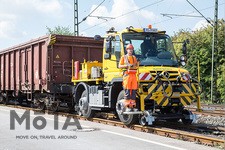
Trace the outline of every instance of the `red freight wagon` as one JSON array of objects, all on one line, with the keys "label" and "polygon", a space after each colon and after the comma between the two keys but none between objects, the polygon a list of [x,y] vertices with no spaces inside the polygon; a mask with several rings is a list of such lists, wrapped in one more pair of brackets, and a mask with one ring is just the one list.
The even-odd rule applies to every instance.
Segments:
[{"label": "red freight wagon", "polygon": [[64,100],[69,106],[72,101],[72,95],[71,95],[73,86],[71,80],[72,71],[71,73],[72,59],[82,62],[85,60],[84,59],[91,61],[102,61],[102,54],[103,40],[97,41],[90,37],[67,36],[61,35],[52,35],[50,36],[44,36],[30,41],[4,50],[0,52],[0,70],[1,68],[0,77],[0,102],[7,103],[9,99],[13,99],[17,98],[21,103],[24,98],[28,101],[33,101],[39,103],[43,101],[40,99],[49,99],[49,103],[52,103],[52,105],[57,105]]}]

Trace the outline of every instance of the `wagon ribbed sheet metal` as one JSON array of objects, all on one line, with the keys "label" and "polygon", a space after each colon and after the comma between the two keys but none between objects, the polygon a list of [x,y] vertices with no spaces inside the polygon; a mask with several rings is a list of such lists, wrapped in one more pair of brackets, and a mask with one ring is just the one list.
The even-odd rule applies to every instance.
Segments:
[{"label": "wagon ribbed sheet metal", "polygon": [[51,38],[51,42],[49,43],[54,43],[48,51],[49,53],[48,58],[50,62],[52,62],[49,72],[52,76],[51,78],[52,78],[54,83],[63,83],[67,82],[67,83],[71,82],[72,66],[72,60],[83,62],[84,60],[93,61],[97,60],[98,61],[102,61],[102,55],[103,41],[97,41],[92,38],[88,37],[81,37],[65,36],[53,35]]},{"label": "wagon ribbed sheet metal", "polygon": [[50,35],[31,40],[25,43],[15,46],[11,47],[0,52],[0,63],[1,61],[0,70],[1,68],[0,77],[0,90],[33,91],[38,91],[43,90],[50,91],[50,88],[52,85],[59,84],[71,83],[71,73],[72,59],[78,61],[83,62],[84,60],[93,61],[101,61],[102,59],[103,40],[97,41],[92,37],[80,37],[72,36],[54,35]]},{"label": "wagon ribbed sheet metal", "polygon": [[[0,84],[0,88],[3,92],[4,90],[8,91],[29,90],[30,90],[34,89],[35,85],[39,83],[37,82],[33,83],[34,79],[34,71],[35,69],[34,64],[40,64],[37,62],[34,63],[34,59],[38,55],[34,55],[33,50],[34,47],[39,47],[40,43],[44,43],[47,51],[47,46],[46,41],[48,41],[48,36],[42,36],[44,37],[37,38],[21,44],[5,49],[4,50],[0,52],[1,66],[1,73],[0,71],[1,77]],[[42,74],[45,76],[39,76],[40,79],[45,78],[46,74]]]}]

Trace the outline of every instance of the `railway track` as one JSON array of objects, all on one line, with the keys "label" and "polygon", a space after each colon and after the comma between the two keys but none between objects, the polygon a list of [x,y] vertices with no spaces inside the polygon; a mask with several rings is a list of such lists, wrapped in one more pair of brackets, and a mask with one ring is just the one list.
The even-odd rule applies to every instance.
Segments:
[{"label": "railway track", "polygon": [[[88,119],[81,116],[80,116],[66,112],[58,112],[58,115],[69,117],[76,118],[80,120],[86,120],[98,123],[109,125],[116,126],[124,128],[129,128],[129,129],[138,131],[143,132],[155,134],[162,136],[168,137],[181,140],[193,142],[200,144],[216,147],[223,148],[225,148],[225,142],[224,138],[225,132],[225,128],[207,127],[208,126],[203,127],[198,125],[193,125],[185,126],[179,123],[177,123],[167,122],[165,126],[165,122],[157,122],[155,125],[151,126],[145,126],[137,125],[127,126],[123,124],[123,123],[116,120],[114,115],[109,113],[104,113],[97,116],[101,116],[101,118],[92,118]],[[38,109],[27,107],[15,105],[7,105],[7,107],[11,107],[16,108],[40,112],[40,110]],[[211,132],[213,131],[223,135],[224,136],[213,135],[199,134],[198,130],[201,130],[202,132],[209,131],[207,132]],[[50,114],[54,114],[54,112],[45,109],[44,113]],[[0,105],[1,106],[6,106],[4,105]]]},{"label": "railway track", "polygon": [[225,117],[225,110],[203,110],[199,112],[200,111],[198,111],[194,108],[189,108],[189,110],[196,114],[206,115],[204,116],[209,115],[214,116]]},{"label": "railway track", "polygon": [[188,109],[193,112],[193,113],[202,115],[206,116],[211,115],[209,116],[221,117],[225,117],[225,109],[223,105],[211,105],[201,104],[201,109],[202,110],[198,111],[196,105],[194,104],[186,107],[188,108]]}]

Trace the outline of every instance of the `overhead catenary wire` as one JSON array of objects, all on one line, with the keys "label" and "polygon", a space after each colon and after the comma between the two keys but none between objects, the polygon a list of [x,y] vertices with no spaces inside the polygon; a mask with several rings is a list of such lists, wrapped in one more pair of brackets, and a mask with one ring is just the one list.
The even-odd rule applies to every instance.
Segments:
[{"label": "overhead catenary wire", "polygon": [[[119,18],[127,15],[134,12],[139,11],[150,6],[157,4],[163,1],[166,1],[164,0],[159,0],[159,1],[146,5],[142,7],[128,12],[118,16],[117,17],[113,17],[114,19],[118,19]],[[102,24],[106,23],[106,22],[110,20],[105,20],[107,21],[102,22],[91,27],[87,28],[81,31],[83,32],[87,30],[91,29]]]},{"label": "overhead catenary wire", "polygon": [[[134,12],[139,11],[150,6],[153,6],[154,5],[162,2],[166,0],[161,0],[159,1],[158,1],[154,3],[149,4],[137,9],[131,11],[113,18],[115,20],[119,18],[127,15]],[[82,32],[86,31],[101,25],[107,22],[112,21],[110,20],[104,20],[104,21],[90,27],[83,29]],[[163,22],[169,21],[173,19],[176,19],[180,17],[184,17],[182,16],[178,16],[176,17],[175,17],[167,19],[153,23],[151,24],[155,25]],[[202,11],[207,10],[212,8],[215,6],[209,6],[211,7],[204,8],[199,11]],[[184,14],[187,15],[194,13],[192,12],[190,12],[188,13]],[[219,6],[222,5],[224,5],[225,3],[220,3]]]},{"label": "overhead catenary wire", "polygon": [[87,18],[91,16],[92,12],[93,14],[95,10],[96,11],[98,8],[99,7],[103,4],[105,0],[104,0],[94,9],[85,17],[77,24],[79,24],[86,20]]},{"label": "overhead catenary wire", "polygon": [[173,18],[170,16],[179,16],[192,17],[198,17],[202,18],[202,16],[188,15],[174,14],[167,14],[161,13],[161,15],[171,18]]},{"label": "overhead catenary wire", "polygon": [[[176,18],[184,17],[182,16],[176,15],[178,16],[167,19],[157,22],[153,23],[153,25],[158,24],[164,22],[169,21],[173,19],[178,19]],[[214,8],[214,6],[212,6],[199,10],[200,11],[208,10],[209,9]],[[190,12],[183,15],[189,15],[195,12]],[[220,3],[218,6],[224,5],[225,3]]]},{"label": "overhead catenary wire", "polygon": [[194,5],[187,0],[186,0],[199,14],[204,18],[205,18],[206,21],[213,26],[215,25],[213,24],[212,24],[210,20],[205,17]]}]

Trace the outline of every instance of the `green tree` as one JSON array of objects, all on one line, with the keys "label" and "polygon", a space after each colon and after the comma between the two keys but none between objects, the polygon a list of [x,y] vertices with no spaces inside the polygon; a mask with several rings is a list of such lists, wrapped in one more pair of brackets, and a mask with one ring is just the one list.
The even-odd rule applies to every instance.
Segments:
[{"label": "green tree", "polygon": [[70,27],[66,27],[58,26],[54,27],[54,29],[52,29],[46,26],[47,30],[47,33],[46,34],[50,35],[51,34],[66,35],[73,35],[73,31],[72,33]]},{"label": "green tree", "polygon": [[[210,100],[211,80],[212,50],[212,33],[213,29],[212,26],[208,25],[208,26],[199,30],[193,32],[191,31],[187,31],[181,30],[178,32],[172,37],[173,41],[177,41],[181,42],[185,40],[185,39],[189,39],[190,43],[189,45],[188,43],[188,51],[187,55],[188,59],[187,65],[185,68],[190,72],[193,77],[197,78],[197,63],[199,60],[200,64],[200,70],[201,82],[204,88],[203,90],[203,94],[201,95],[204,100]],[[217,59],[218,68],[216,68],[216,72],[218,77],[217,79],[217,83],[218,95],[219,99],[215,101],[217,101],[224,102],[225,98],[225,66],[225,31],[225,23],[223,19],[222,19],[218,21],[218,34]],[[181,53],[182,44],[179,45],[175,45],[175,48],[178,54]]]}]

